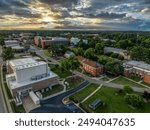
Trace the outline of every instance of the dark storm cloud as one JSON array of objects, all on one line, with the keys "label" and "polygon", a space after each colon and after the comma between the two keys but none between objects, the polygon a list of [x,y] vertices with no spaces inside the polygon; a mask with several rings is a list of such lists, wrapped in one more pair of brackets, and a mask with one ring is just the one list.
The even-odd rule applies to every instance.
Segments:
[{"label": "dark storm cloud", "polygon": [[51,5],[51,6],[56,5],[63,7],[70,7],[78,3],[79,0],[40,0],[41,2]]},{"label": "dark storm cloud", "polygon": [[122,18],[126,16],[126,13],[121,14],[111,13],[105,12],[101,12],[101,13],[96,15],[92,14],[86,14],[87,17],[92,18],[96,18],[109,19],[115,19]]},{"label": "dark storm cloud", "polygon": [[28,8],[28,4],[32,1],[28,0],[24,0],[23,2],[19,0],[6,0],[8,1],[4,0],[0,0],[0,14],[3,15],[12,15],[14,14],[19,17],[32,18],[39,18],[40,16],[40,14],[32,14]]}]

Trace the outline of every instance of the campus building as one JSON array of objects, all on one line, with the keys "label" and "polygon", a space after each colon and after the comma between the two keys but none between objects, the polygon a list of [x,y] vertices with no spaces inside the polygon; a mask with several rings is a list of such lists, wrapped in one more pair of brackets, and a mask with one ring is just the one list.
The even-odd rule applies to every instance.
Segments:
[{"label": "campus building", "polygon": [[47,63],[42,61],[38,61],[37,59],[32,57],[33,58],[27,58],[19,59],[8,61],[7,66],[7,70],[9,74],[6,75],[6,78],[7,84],[16,102],[21,102],[21,99],[24,97],[29,95],[29,92],[33,91],[35,92],[39,90],[43,90],[47,88],[51,88],[51,86],[58,84],[59,80],[57,75],[51,71],[50,71]]},{"label": "campus building", "polygon": [[4,43],[5,43],[5,47],[10,47],[16,52],[24,52],[25,50],[24,46],[20,45],[20,41],[16,40],[5,40]]},{"label": "campus building", "polygon": [[134,74],[142,78],[143,78],[143,79],[145,83],[149,83],[150,85],[150,64],[144,63],[145,62],[135,61],[126,61],[128,62],[124,63],[124,75],[128,77],[130,74]]},{"label": "campus building", "polygon": [[104,53],[109,53],[110,52],[118,54],[124,57],[124,59],[130,59],[130,55],[128,55],[127,50],[119,49],[120,48],[108,47],[104,47]]},{"label": "campus building", "polygon": [[34,41],[35,45],[40,46],[44,49],[46,47],[54,45],[69,45],[70,44],[70,40],[66,38],[58,37],[46,37],[36,36],[34,39]]},{"label": "campus building", "polygon": [[104,73],[104,69],[103,65],[101,65],[98,63],[89,59],[87,59],[81,56],[78,56],[77,58],[79,62],[80,62],[82,66],[81,67],[85,72],[89,73],[94,76],[98,76]]}]

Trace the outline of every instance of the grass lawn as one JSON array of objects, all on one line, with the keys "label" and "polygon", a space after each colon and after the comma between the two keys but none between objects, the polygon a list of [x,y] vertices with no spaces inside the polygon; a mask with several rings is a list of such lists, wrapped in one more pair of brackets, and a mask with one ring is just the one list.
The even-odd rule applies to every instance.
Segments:
[{"label": "grass lawn", "polygon": [[[144,103],[144,105],[142,109],[136,109],[132,108],[126,103],[124,98],[125,94],[121,93],[121,94],[116,91],[116,89],[107,87],[103,87],[98,91],[91,97],[83,103],[81,105],[83,108],[84,109],[88,112],[105,113],[118,113],[116,112],[124,113],[122,112],[129,113],[137,113],[135,112],[139,113],[150,112],[150,103]],[[95,110],[93,110],[89,108],[89,104],[90,104],[96,100],[97,99],[99,99],[106,104],[105,107],[100,107]]]},{"label": "grass lawn", "polygon": [[51,70],[55,73],[61,78],[65,78],[72,75],[73,74],[69,71],[67,71],[58,66],[58,67],[51,68]]},{"label": "grass lawn", "polygon": [[44,50],[44,54],[49,57],[53,57],[52,56],[48,51],[49,50]]},{"label": "grass lawn", "polygon": [[141,81],[141,78],[135,75],[130,75],[129,78],[137,82]]},{"label": "grass lawn", "polygon": [[51,88],[53,89],[47,92],[42,93],[42,96],[45,97],[49,96],[56,93],[63,91],[64,87],[61,85],[56,85]]},{"label": "grass lawn", "polygon": [[71,77],[66,79],[65,82],[69,83],[69,87],[68,85],[66,89],[68,90],[78,86],[80,84],[84,81],[84,79],[78,76],[74,77]]},{"label": "grass lawn", "polygon": [[142,83],[142,84],[147,85],[149,88],[150,86],[150,84],[143,82]]},{"label": "grass lawn", "polygon": [[141,85],[133,82],[127,79],[122,76],[121,76],[115,80],[112,81],[112,83],[115,83],[120,84],[126,86],[124,85],[128,85],[132,87],[145,87]]},{"label": "grass lawn", "polygon": [[11,101],[10,104],[14,113],[26,113],[24,108],[23,105],[16,106],[15,102],[13,101]]},{"label": "grass lawn", "polygon": [[100,86],[96,84],[91,84],[89,85],[85,88],[78,92],[77,92],[69,97],[70,99],[77,103],[80,103],[82,101],[94,91]]}]

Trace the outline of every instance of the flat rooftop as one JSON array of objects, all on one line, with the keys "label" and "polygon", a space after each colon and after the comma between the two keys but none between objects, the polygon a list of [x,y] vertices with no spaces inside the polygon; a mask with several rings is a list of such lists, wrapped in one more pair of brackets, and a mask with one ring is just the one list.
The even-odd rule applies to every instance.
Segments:
[{"label": "flat rooftop", "polygon": [[114,52],[121,53],[125,51],[127,51],[122,49],[111,47],[105,47],[104,50]]},{"label": "flat rooftop", "polygon": [[126,64],[128,65],[132,65],[130,66],[136,67],[150,71],[150,64],[144,63],[146,62],[138,61],[127,61]]},{"label": "flat rooftop", "polygon": [[33,58],[27,58],[12,60],[8,62],[12,65],[10,66],[12,66],[17,70],[28,68],[29,68],[33,67],[48,64],[46,62],[42,61],[37,61],[36,58],[32,57]]}]

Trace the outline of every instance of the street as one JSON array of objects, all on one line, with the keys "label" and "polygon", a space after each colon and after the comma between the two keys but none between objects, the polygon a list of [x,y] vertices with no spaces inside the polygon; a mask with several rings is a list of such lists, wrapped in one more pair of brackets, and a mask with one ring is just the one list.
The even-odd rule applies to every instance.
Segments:
[{"label": "street", "polygon": [[[4,104],[4,98],[2,92],[1,83],[0,86],[0,113],[5,113]],[[2,47],[0,45],[0,68],[1,70],[1,65],[3,60],[2,59],[1,55],[2,51]]]}]

